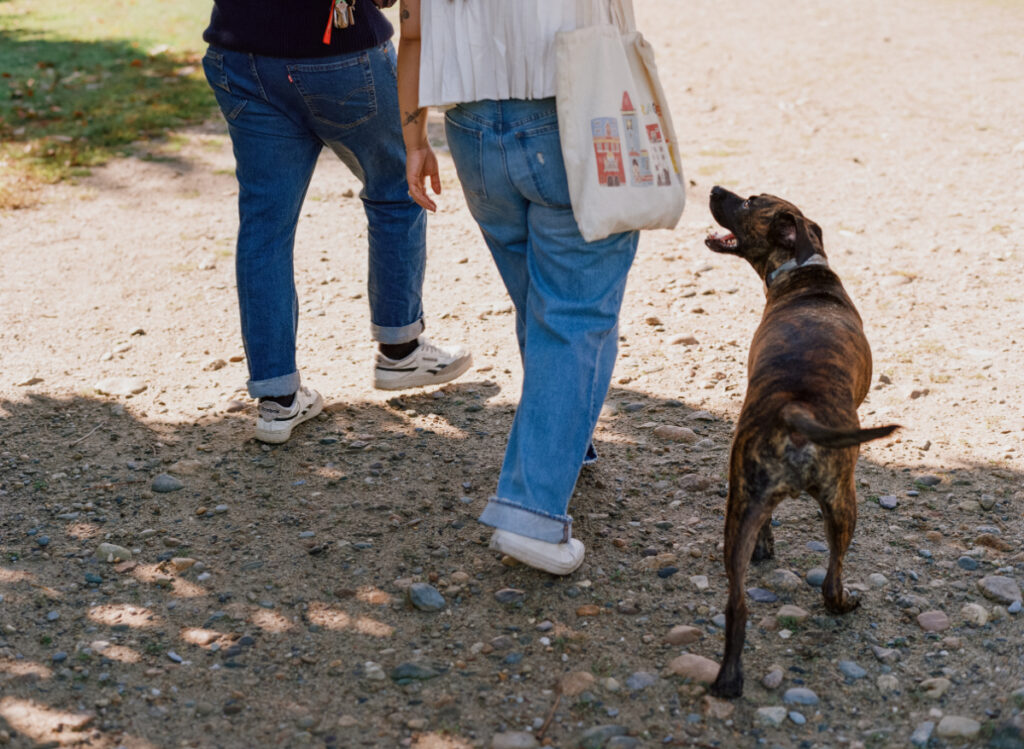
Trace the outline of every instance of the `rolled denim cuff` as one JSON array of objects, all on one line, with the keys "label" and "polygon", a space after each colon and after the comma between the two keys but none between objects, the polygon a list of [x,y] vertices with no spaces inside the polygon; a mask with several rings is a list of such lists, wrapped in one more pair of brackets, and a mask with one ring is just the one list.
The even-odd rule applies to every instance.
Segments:
[{"label": "rolled denim cuff", "polygon": [[567,515],[553,515],[528,509],[509,501],[493,496],[478,519],[483,524],[550,543],[567,543],[571,537],[572,517]]},{"label": "rolled denim cuff", "polygon": [[386,344],[401,344],[410,342],[418,338],[425,331],[425,324],[422,318],[415,322],[401,327],[387,327],[371,324],[371,332],[373,340],[379,343]]},{"label": "rolled denim cuff", "polygon": [[290,374],[258,381],[252,380],[247,381],[248,394],[253,398],[286,396],[296,392],[301,384],[301,377],[297,371]]}]

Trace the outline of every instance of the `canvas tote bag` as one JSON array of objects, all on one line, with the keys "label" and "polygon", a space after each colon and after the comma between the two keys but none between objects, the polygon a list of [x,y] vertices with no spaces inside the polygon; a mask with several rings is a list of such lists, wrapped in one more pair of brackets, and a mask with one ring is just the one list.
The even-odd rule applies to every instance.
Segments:
[{"label": "canvas tote bag", "polygon": [[574,216],[583,237],[590,242],[615,233],[635,229],[675,228],[685,205],[685,187],[679,160],[676,137],[655,62],[653,48],[636,29],[631,0],[610,0],[613,23],[589,26],[556,35],[556,102],[562,147]]}]

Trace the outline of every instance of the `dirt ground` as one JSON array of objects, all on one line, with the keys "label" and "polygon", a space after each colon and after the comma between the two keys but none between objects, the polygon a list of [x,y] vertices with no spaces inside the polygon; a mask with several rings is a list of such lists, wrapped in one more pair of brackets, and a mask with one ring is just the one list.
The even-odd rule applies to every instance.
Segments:
[{"label": "dirt ground", "polygon": [[[530,747],[694,746],[869,747],[880,746],[1023,746],[1024,617],[1017,613],[1023,567],[1024,306],[1019,281],[1024,265],[1024,5],[1010,1],[898,0],[851,3],[637,0],[640,24],[656,47],[691,186],[687,210],[677,230],[644,234],[622,314],[621,355],[597,436],[600,463],[583,471],[571,508],[588,553],[582,569],[565,579],[501,563],[475,519],[493,488],[521,381],[510,306],[442,152],[446,192],[430,222],[427,303],[429,333],[473,348],[476,366],[455,385],[394,395],[373,391],[365,277],[365,225],[355,179],[333,159],[324,158],[303,211],[296,252],[302,375],[328,399],[328,411],[280,448],[254,443],[233,286],[236,187],[230,145],[220,120],[150,145],[74,184],[53,187],[38,208],[0,214],[0,743],[16,747]],[[707,193],[713,184],[786,196],[823,227],[828,256],[862,313],[875,358],[874,386],[860,413],[865,425],[901,422],[897,437],[865,446],[858,469],[860,519],[845,578],[863,606],[845,617],[829,616],[805,574],[826,563],[820,517],[810,499],[786,502],[778,512],[776,559],[752,568],[750,606],[745,695],[729,705],[705,698],[702,684],[669,668],[684,653],[720,659],[726,584],[720,553],[728,444],[745,388],[745,354],[764,302],[759,283],[745,262],[706,251]],[[407,592],[416,581],[433,585],[446,599],[440,612],[414,608]],[[946,613],[949,629],[926,632],[916,617],[927,610]],[[664,424],[692,429],[691,442],[670,442],[654,432]],[[96,558],[101,542],[132,550],[128,563]],[[978,587],[995,576],[1008,579],[1009,598]],[[786,704],[800,686],[816,693],[818,704]]]}]

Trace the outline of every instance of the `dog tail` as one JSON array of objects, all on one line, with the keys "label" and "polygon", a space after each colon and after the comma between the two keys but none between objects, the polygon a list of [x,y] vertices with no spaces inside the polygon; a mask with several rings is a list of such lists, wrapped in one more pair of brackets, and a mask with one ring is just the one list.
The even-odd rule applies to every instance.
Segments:
[{"label": "dog tail", "polygon": [[885,437],[899,429],[901,425],[895,424],[865,429],[837,429],[820,424],[804,406],[792,403],[783,408],[781,414],[786,426],[798,432],[817,445],[829,448],[845,448]]}]

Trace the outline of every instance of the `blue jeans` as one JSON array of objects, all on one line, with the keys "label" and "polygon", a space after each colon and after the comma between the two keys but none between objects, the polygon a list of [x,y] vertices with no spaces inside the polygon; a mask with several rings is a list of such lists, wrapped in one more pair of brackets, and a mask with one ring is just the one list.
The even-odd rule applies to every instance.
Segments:
[{"label": "blue jeans", "polygon": [[226,120],[233,145],[239,189],[239,230],[237,242],[236,271],[242,333],[249,369],[249,393],[254,397],[287,395],[298,390],[300,379],[295,359],[298,306],[293,273],[293,248],[298,217],[319,155],[324,145],[331,149],[364,184],[360,194],[368,220],[369,265],[368,286],[372,337],[382,343],[397,344],[414,340],[423,330],[422,289],[425,266],[426,213],[409,198],[397,95],[395,51],[390,43],[357,53],[313,59],[271,58],[214,48],[208,49],[203,61],[204,70]]},{"label": "blue jeans", "polygon": [[516,330],[524,371],[522,393],[511,430],[497,490],[479,518],[482,523],[549,542],[564,542],[572,535],[568,505],[610,383],[617,352],[618,317],[629,270],[637,248],[638,232],[628,232],[589,244],[580,235],[571,209],[554,99],[474,102],[457,106],[446,115],[446,136],[472,215],[478,223],[516,309]]}]

